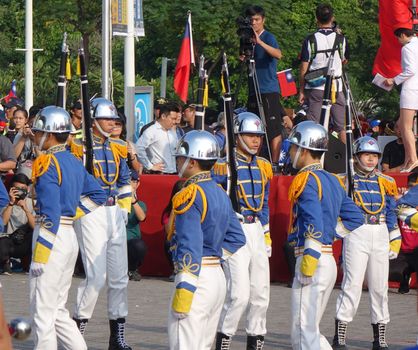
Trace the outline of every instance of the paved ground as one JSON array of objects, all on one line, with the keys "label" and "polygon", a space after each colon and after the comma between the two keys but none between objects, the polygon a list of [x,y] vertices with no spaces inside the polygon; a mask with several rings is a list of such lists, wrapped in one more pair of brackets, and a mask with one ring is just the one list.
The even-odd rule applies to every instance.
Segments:
[{"label": "paved ground", "polygon": [[[140,282],[129,282],[129,304],[130,312],[127,323],[127,338],[133,349],[167,349],[166,316],[172,284],[165,279],[144,279]],[[417,293],[413,291],[406,295],[401,295],[392,290],[389,296],[391,316],[391,322],[389,326],[388,339],[392,350],[402,349],[414,343],[418,332]],[[272,285],[271,292],[271,301],[268,316],[268,326],[269,332],[266,338],[265,350],[276,349],[291,349],[289,332],[290,314],[290,289],[280,285]],[[0,276],[0,280],[3,286],[3,295],[5,302],[6,315],[8,319],[18,316],[28,317],[28,276],[23,274],[15,274],[11,276]],[[371,342],[372,332],[369,319],[368,302],[368,295],[365,291],[356,319],[349,327],[349,340],[350,350],[361,349],[371,349]],[[106,294],[102,293],[97,305],[93,319],[89,323],[86,333],[86,338],[90,350],[100,350],[107,349],[108,333],[108,325],[106,315]],[[324,335],[331,337],[333,333],[333,317],[336,297],[339,290],[334,290],[322,323],[321,328]],[[245,349],[244,322],[241,323],[239,331],[234,340],[232,350]],[[32,341],[14,342],[15,349],[32,349],[33,345]],[[68,305],[72,307],[75,297],[75,288],[81,280],[74,278]]]}]

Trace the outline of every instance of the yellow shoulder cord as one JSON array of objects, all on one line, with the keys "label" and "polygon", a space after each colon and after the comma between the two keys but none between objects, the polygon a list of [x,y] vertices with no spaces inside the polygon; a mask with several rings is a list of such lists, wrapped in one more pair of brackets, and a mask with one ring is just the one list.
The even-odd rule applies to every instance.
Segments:
[{"label": "yellow shoulder cord", "polygon": [[239,197],[243,199],[245,204],[250,210],[254,212],[258,212],[262,210],[265,194],[265,176],[261,170],[260,168],[261,181],[262,191],[260,200],[260,204],[257,209],[251,205],[248,201],[246,197],[246,194],[243,185],[240,183],[238,184],[239,188],[238,192],[239,196]]},{"label": "yellow shoulder cord", "polygon": [[363,209],[366,213],[371,215],[375,215],[381,212],[383,209],[386,203],[385,202],[385,193],[383,183],[382,185],[381,181],[379,176],[378,180],[381,198],[381,204],[379,208],[375,211],[372,211],[367,208],[366,207],[363,201],[361,194],[356,191],[354,191],[354,197],[355,203]]},{"label": "yellow shoulder cord", "polygon": [[113,181],[107,180],[99,161],[94,163],[97,165],[98,171],[98,175],[105,184],[109,186],[113,185],[117,181],[119,173],[120,159],[118,152],[117,152],[115,147],[114,146],[113,148],[111,143],[110,146],[114,160],[116,169],[115,170],[115,175]]}]

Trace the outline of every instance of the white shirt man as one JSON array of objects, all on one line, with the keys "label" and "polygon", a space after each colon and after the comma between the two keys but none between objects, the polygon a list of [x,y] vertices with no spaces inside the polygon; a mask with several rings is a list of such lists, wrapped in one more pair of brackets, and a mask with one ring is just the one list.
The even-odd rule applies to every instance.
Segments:
[{"label": "white shirt man", "polygon": [[175,150],[177,145],[178,139],[176,131],[173,127],[175,124],[177,118],[177,114],[173,107],[168,104],[161,107],[160,113],[160,117],[155,123],[145,130],[136,143],[136,150],[140,161],[148,172],[176,173]]}]

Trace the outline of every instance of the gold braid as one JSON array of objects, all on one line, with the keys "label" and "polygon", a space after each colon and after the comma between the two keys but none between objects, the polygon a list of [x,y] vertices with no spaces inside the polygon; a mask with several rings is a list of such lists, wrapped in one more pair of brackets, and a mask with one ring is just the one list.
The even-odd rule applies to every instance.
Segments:
[{"label": "gold braid", "polygon": [[117,181],[119,172],[120,158],[118,152],[117,152],[115,147],[112,147],[112,144],[110,144],[110,148],[114,159],[116,169],[115,170],[115,176],[113,180],[111,181],[107,180],[107,179],[99,162],[96,162],[96,163],[98,170],[98,175],[105,184],[109,186],[113,185]]},{"label": "gold braid", "polygon": [[367,213],[371,215],[375,215],[381,212],[386,204],[385,199],[385,194],[384,187],[382,181],[380,177],[378,177],[378,182],[380,191],[381,199],[381,204],[379,208],[375,211],[372,211],[366,208],[361,195],[356,191],[355,190],[354,195],[355,203],[359,206]]}]

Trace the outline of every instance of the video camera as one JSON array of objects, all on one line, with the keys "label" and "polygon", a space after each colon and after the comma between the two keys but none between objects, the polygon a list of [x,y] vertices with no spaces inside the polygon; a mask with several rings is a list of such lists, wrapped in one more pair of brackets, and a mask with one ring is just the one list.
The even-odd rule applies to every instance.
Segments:
[{"label": "video camera", "polygon": [[240,47],[239,51],[241,55],[244,55],[246,59],[252,58],[253,54],[255,35],[254,31],[251,24],[251,17],[245,17],[239,16],[236,20],[238,27],[237,34],[240,39]]}]

